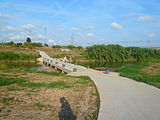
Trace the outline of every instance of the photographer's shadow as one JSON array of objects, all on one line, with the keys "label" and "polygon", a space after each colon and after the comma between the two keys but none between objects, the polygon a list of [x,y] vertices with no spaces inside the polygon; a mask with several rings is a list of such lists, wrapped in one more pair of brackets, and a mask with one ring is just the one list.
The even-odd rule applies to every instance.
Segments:
[{"label": "photographer's shadow", "polygon": [[63,97],[60,98],[61,106],[61,111],[59,113],[59,120],[77,120],[77,116],[74,115],[70,106],[69,102]]}]

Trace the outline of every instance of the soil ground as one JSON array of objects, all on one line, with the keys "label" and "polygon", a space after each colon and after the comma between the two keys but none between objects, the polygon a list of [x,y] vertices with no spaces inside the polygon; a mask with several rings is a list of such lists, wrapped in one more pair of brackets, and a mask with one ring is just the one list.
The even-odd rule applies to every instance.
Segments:
[{"label": "soil ground", "polygon": [[154,64],[153,64],[144,68],[143,69],[142,71],[149,74],[154,75],[160,75],[160,63],[156,63]]},{"label": "soil ground", "polygon": [[26,48],[20,47],[16,47],[4,45],[0,45],[0,51],[10,51],[18,53],[31,54],[38,54],[38,52],[37,52],[33,49]]},{"label": "soil ground", "polygon": [[38,49],[45,52],[46,54],[52,57],[53,56],[62,56],[60,55],[64,56],[63,55],[75,57],[76,56],[82,56],[83,52],[84,51],[76,49],[70,50],[70,52],[63,52],[62,53],[61,48],[57,48],[47,47],[38,47],[40,48],[36,48]]},{"label": "soil ground", "polygon": [[[0,119],[7,120],[58,120],[66,116],[66,114],[69,114],[70,118],[77,117],[77,120],[83,120],[94,114],[97,110],[96,102],[97,100],[96,89],[93,82],[89,80],[89,81],[84,79],[62,75],[59,75],[61,76],[38,73],[34,72],[32,73],[20,70],[10,70],[8,71],[0,70],[0,76],[3,76],[9,78],[11,77],[16,78],[24,78],[28,80],[28,82],[33,83],[38,85],[36,86],[26,86],[18,84],[13,84],[5,86],[0,86]],[[58,86],[54,87],[38,86],[39,84],[43,84],[60,83],[64,83]],[[51,68],[45,66],[41,69],[46,71],[53,72]],[[62,85],[66,84],[70,87],[64,86]],[[64,112],[69,112],[67,113]]]}]

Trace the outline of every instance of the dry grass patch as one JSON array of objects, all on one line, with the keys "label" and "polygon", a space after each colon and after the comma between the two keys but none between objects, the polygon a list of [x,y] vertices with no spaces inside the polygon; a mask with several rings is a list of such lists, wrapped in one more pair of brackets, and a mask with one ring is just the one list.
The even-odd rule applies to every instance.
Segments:
[{"label": "dry grass patch", "polygon": [[[97,101],[97,96],[98,95],[92,94],[97,92],[95,87],[92,81],[88,80],[87,81],[87,77],[81,77],[81,78],[62,75],[57,76],[41,73],[19,73],[17,77],[19,78],[23,77],[28,81],[23,83],[19,84],[13,84],[5,86],[1,86],[0,89],[0,119],[7,120],[13,120],[18,119],[29,120],[27,119],[34,120],[59,120],[59,117],[63,118],[66,114],[64,111],[65,109],[70,111],[71,115],[76,116],[78,120],[83,120],[87,118],[88,116],[92,116],[97,110],[96,99]],[[26,84],[30,83],[34,83],[31,86],[29,85],[24,86],[26,82]],[[62,85],[68,85],[71,87],[67,87]],[[64,100],[66,101],[62,101],[62,98],[66,99]],[[8,72],[7,74],[13,75],[12,74]],[[55,87],[55,83],[57,83],[57,86]],[[3,74],[3,72],[0,73]]]},{"label": "dry grass patch", "polygon": [[154,64],[153,64],[142,69],[143,72],[153,75],[160,75],[160,63],[156,63]]},{"label": "dry grass patch", "polygon": [[25,48],[21,47],[17,47],[4,45],[0,45],[0,51],[10,51],[18,53],[31,54],[35,55],[36,53],[38,56],[38,52],[37,52],[33,49]]},{"label": "dry grass patch", "polygon": [[76,49],[70,50],[70,52],[63,52],[62,53],[61,48],[57,48],[47,47],[42,47],[40,48],[36,48],[43,51],[50,56],[64,56],[62,55],[68,56],[72,56],[73,57],[78,56],[82,56],[83,52],[84,51]]}]

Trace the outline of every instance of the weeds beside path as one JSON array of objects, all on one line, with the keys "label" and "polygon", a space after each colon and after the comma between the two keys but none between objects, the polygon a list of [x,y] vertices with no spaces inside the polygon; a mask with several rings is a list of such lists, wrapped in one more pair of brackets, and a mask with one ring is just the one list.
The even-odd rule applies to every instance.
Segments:
[{"label": "weeds beside path", "polygon": [[160,63],[152,62],[142,62],[136,65],[130,66],[125,66],[119,69],[118,72],[120,72],[120,76],[122,76],[130,78],[140,82],[143,82],[154,86],[158,88],[160,88]]}]

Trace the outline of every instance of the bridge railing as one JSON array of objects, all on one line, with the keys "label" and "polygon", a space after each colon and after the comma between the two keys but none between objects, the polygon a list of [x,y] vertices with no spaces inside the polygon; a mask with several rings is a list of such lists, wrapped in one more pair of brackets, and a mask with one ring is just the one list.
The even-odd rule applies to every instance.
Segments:
[{"label": "bridge railing", "polygon": [[48,64],[47,65],[58,67],[60,68],[58,69],[65,69],[65,70],[77,72],[77,71],[80,72],[84,71],[86,68],[82,66],[76,65],[69,63],[64,62],[59,60],[54,59],[48,56],[45,52],[41,51],[38,51],[42,57],[44,62]]}]

